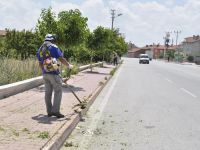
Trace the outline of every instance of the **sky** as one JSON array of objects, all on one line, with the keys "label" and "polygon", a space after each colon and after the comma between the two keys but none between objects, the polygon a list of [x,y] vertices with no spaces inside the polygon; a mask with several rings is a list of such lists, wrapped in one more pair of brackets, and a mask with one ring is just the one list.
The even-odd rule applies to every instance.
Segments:
[{"label": "sky", "polygon": [[126,41],[131,42],[140,47],[153,43],[158,44],[158,43],[163,44],[164,40],[163,38],[166,34],[166,32],[170,32],[170,37],[176,45],[176,35],[173,31],[180,31],[178,38],[178,43],[180,43],[187,37],[200,34],[200,0],[130,0],[0,0],[0,30],[7,28],[11,29],[15,28],[18,30],[27,29],[34,29],[41,13],[41,9],[46,8],[52,7],[53,13],[54,11],[57,15],[60,11],[74,9],[79,9],[82,13],[83,16],[88,18],[88,28],[92,31],[98,26],[103,26],[111,29],[111,9],[116,10],[116,15],[121,13],[122,15],[115,18],[114,23],[114,28],[119,28],[120,33],[125,36]]}]

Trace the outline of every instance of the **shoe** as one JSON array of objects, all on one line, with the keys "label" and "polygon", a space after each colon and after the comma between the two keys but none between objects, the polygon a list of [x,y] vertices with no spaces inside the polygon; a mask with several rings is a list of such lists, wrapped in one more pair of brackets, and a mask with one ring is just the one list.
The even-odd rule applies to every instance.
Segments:
[{"label": "shoe", "polygon": [[64,115],[60,113],[52,113],[52,115],[57,117],[58,118],[64,118]]},{"label": "shoe", "polygon": [[50,117],[54,115],[52,113],[48,113],[47,116]]}]

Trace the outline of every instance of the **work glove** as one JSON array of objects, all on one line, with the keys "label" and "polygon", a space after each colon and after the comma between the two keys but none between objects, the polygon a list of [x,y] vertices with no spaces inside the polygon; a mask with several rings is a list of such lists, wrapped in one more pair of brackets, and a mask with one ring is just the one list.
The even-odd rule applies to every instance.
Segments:
[{"label": "work glove", "polygon": [[69,64],[68,68],[71,69],[73,68],[73,65]]}]

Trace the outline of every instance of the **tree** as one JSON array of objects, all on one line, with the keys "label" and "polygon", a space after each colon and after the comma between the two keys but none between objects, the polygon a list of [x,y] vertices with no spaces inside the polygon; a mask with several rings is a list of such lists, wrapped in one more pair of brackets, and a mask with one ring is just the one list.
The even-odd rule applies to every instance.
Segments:
[{"label": "tree", "polygon": [[54,12],[52,12],[52,8],[50,7],[47,9],[42,9],[42,11],[40,15],[40,19],[39,17],[37,24],[36,25],[35,31],[36,29],[36,33],[41,42],[42,42],[46,34],[50,33],[51,34],[55,34],[57,31],[57,27],[56,16]]},{"label": "tree", "polygon": [[175,54],[175,50],[169,50],[169,48],[166,52],[166,57],[170,57],[168,58],[174,59]]},{"label": "tree", "polygon": [[[83,17],[81,13],[78,9],[60,12],[57,18],[51,7],[47,9],[42,9],[40,16],[36,25],[35,31],[30,30],[25,30],[19,31],[15,30],[8,30],[3,45],[6,47],[0,49],[0,53],[7,57],[11,57],[23,59],[26,59],[36,54],[37,50],[44,40],[45,35],[48,33],[55,34],[56,36],[57,45],[63,50],[65,57],[70,58],[78,62],[92,62],[93,60],[98,61],[106,60],[109,61],[111,55],[115,50],[120,56],[127,51],[127,44],[124,38],[116,31],[118,30],[113,30],[99,26],[91,34],[88,28],[87,21],[88,21],[87,17]],[[0,46],[2,45],[0,41]]]},{"label": "tree", "polygon": [[34,56],[36,55],[36,51],[38,47],[36,35],[31,31],[21,30],[23,31],[16,31],[14,28],[13,30],[9,30],[5,31],[7,32],[5,39],[5,55],[3,55],[7,57],[20,58],[22,60],[26,59],[32,56],[32,55]]},{"label": "tree", "polygon": [[88,45],[89,49],[93,50],[94,52],[95,50],[95,56],[96,60],[104,60],[105,55],[105,51],[108,50],[109,43],[111,36],[112,31],[109,29],[107,29],[103,27],[99,26],[100,27],[97,27],[89,37],[88,40]]},{"label": "tree", "polygon": [[125,39],[121,36],[120,36],[116,38],[115,45],[116,52],[117,52],[119,56],[121,56],[126,53],[128,49],[128,45],[125,41]]},{"label": "tree", "polygon": [[5,47],[5,37],[0,37],[0,57],[4,56],[4,53],[5,49],[4,51]]},{"label": "tree", "polygon": [[58,14],[58,21],[59,33],[62,34],[62,35],[57,38],[62,37],[61,41],[65,42],[65,43],[70,46],[74,45],[73,46],[81,44],[86,40],[89,30],[87,24],[88,19],[86,17],[82,17],[82,16],[81,12],[77,9],[74,10],[64,11],[63,11]]},{"label": "tree", "polygon": [[58,14],[58,26],[57,39],[59,43],[62,47],[64,47],[67,57],[71,57],[73,54],[73,52],[69,55],[70,53],[68,52],[73,51],[77,48],[75,47],[77,47],[81,45],[86,42],[87,36],[88,38],[89,30],[87,24],[88,19],[86,17],[82,17],[82,16],[81,12],[77,9],[74,10],[64,11],[63,11]]},{"label": "tree", "polygon": [[111,55],[115,50],[120,56],[123,54],[127,51],[128,45],[125,41],[125,39],[121,36],[120,36],[116,30],[114,30],[108,29],[100,26],[98,27],[97,27],[89,37],[88,40],[88,47],[94,51],[95,51],[95,59],[98,60],[105,60],[109,61],[111,59]]}]

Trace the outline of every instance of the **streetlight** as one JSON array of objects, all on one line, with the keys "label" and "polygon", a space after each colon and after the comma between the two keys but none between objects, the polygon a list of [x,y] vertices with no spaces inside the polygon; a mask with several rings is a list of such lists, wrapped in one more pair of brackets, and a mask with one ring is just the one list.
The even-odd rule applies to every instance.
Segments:
[{"label": "streetlight", "polygon": [[111,15],[112,21],[111,29],[113,30],[114,19],[117,17],[121,16],[123,14],[121,13],[120,13],[116,15],[115,12],[117,10],[111,9],[111,13],[112,17]]}]

